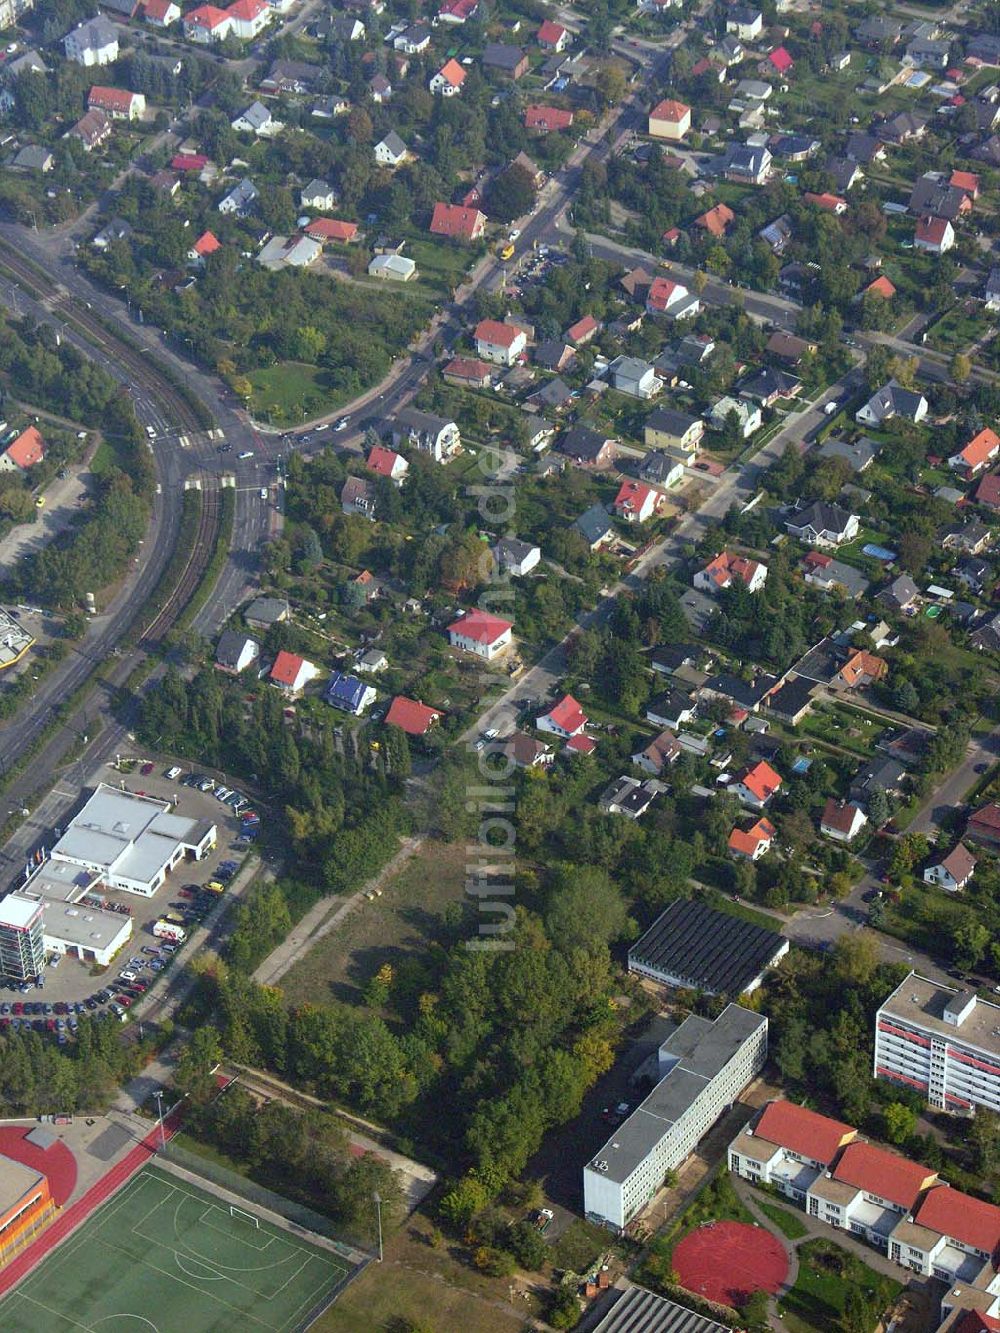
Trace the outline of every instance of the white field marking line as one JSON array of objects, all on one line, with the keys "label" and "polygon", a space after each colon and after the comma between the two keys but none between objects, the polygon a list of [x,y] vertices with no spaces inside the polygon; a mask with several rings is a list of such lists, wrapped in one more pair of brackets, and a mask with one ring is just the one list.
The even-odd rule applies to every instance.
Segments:
[{"label": "white field marking line", "polygon": [[[258,1325],[271,1333],[275,1333],[273,1326],[258,1318],[248,1310],[239,1309],[211,1291],[196,1287],[182,1278],[161,1268],[146,1259],[142,1261],[144,1267],[170,1280],[186,1287],[206,1299],[213,1301],[230,1310],[240,1318]],[[252,1295],[256,1294],[242,1283],[234,1282],[236,1286]]]},{"label": "white field marking line", "polygon": [[130,1313],[116,1313],[101,1317],[92,1327],[92,1330],[96,1330],[99,1325],[112,1320],[121,1319],[127,1319],[141,1322],[147,1325],[155,1333],[159,1333],[158,1326],[150,1320],[144,1316]]},{"label": "white field marking line", "polygon": [[[265,1222],[259,1230],[265,1234],[269,1235],[272,1241],[284,1242],[290,1251],[282,1258],[271,1263],[242,1268],[212,1260],[219,1269],[239,1273],[256,1273],[279,1267],[288,1262],[297,1254],[305,1250],[309,1253],[324,1253],[319,1247],[306,1246],[298,1242],[297,1238],[283,1235],[279,1230],[264,1232]],[[165,1180],[166,1185],[175,1193],[204,1205],[204,1200]],[[184,1236],[178,1233],[177,1218],[177,1211],[182,1206],[178,1203],[174,1219],[175,1238],[185,1245]],[[166,1249],[162,1239],[143,1235],[141,1238]],[[189,1253],[195,1258],[200,1257],[188,1246]],[[266,1247],[249,1247],[261,1249]],[[211,1203],[209,1206],[219,1207]]]},{"label": "white field marking line", "polygon": [[48,1314],[62,1320],[67,1324],[73,1327],[86,1330],[86,1333],[91,1333],[90,1326],[80,1323],[71,1316],[53,1309],[35,1298],[29,1296],[20,1289],[16,1289],[15,1294],[46,1312]]},{"label": "white field marking line", "polygon": [[[175,1262],[182,1273],[195,1280],[218,1281],[230,1280],[216,1270],[212,1269],[202,1261],[181,1255],[176,1251],[172,1251]],[[207,1270],[205,1274],[189,1271],[183,1261],[186,1257],[191,1264]]]},{"label": "white field marking line", "polygon": [[303,1273],[309,1262],[309,1255],[304,1255],[298,1269],[288,1275],[283,1283],[268,1295],[267,1299],[274,1301],[280,1294],[288,1286],[290,1282],[297,1278]]},{"label": "white field marking line", "polygon": [[[205,1220],[211,1214],[221,1214],[225,1217],[229,1216],[217,1205],[209,1204],[197,1222],[208,1229],[244,1245],[248,1248],[261,1253],[265,1251],[274,1243],[275,1237],[269,1236],[259,1228],[250,1227],[250,1223],[243,1223],[248,1229],[265,1237],[265,1244],[253,1244],[235,1232],[215,1224],[210,1220]],[[230,1218],[236,1221],[241,1220],[237,1218]]]},{"label": "white field marking line", "polygon": [[[276,1333],[283,1333],[297,1327],[303,1315],[313,1308],[321,1291],[330,1285],[328,1279],[324,1278],[310,1294],[308,1298],[304,1299],[290,1316],[288,1320]],[[337,1286],[347,1274],[347,1269],[340,1269],[335,1265],[331,1265],[335,1272],[339,1272],[342,1276],[337,1279]]]}]

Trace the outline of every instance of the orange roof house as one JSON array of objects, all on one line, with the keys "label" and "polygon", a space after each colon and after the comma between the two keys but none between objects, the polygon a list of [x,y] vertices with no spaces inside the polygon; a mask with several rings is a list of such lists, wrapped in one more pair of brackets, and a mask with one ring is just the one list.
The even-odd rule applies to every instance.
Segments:
[{"label": "orange roof house", "polygon": [[703,229],[716,238],[720,238],[725,235],[729,225],[735,220],[735,214],[726,204],[720,203],[695,219],[694,225]]},{"label": "orange roof house", "polygon": [[963,191],[974,200],[978,198],[980,187],[980,177],[975,173],[965,171],[953,170],[948,184]]},{"label": "orange roof house", "polygon": [[358,224],[339,219],[323,218],[318,218],[313,220],[306,226],[305,231],[307,235],[320,242],[331,241],[348,243],[356,239],[358,232]]},{"label": "orange roof house", "polygon": [[990,428],[986,427],[980,431],[955,455],[948,459],[950,467],[971,476],[982,469],[1000,453],[1000,436]]},{"label": "orange roof house", "polygon": [[479,239],[484,233],[487,220],[485,215],[477,209],[444,203],[436,203],[434,209],[429,229],[432,234],[450,237],[468,241]]},{"label": "orange roof house", "polygon": [[849,657],[835,677],[835,682],[849,689],[872,684],[882,680],[888,673],[888,665],[885,660],[864,650],[858,650]]},{"label": "orange roof house", "polygon": [[193,245],[190,253],[197,258],[203,258],[221,248],[221,243],[209,229],[203,233]]},{"label": "orange roof house", "polygon": [[749,829],[734,828],[729,836],[728,849],[732,855],[756,861],[768,851],[776,833],[776,829],[770,821],[763,817],[755,822]]},{"label": "orange roof house", "polygon": [[890,301],[896,294],[897,290],[894,285],[887,276],[881,275],[868,285],[864,292],[865,295],[873,295]]},{"label": "orange roof house", "polygon": [[848,1125],[796,1104],[779,1100],[768,1104],[754,1129],[754,1136],[789,1150],[805,1160],[828,1167],[842,1147],[856,1139],[858,1130]]},{"label": "orange roof house", "polygon": [[765,761],[760,761],[744,772],[732,788],[737,797],[746,804],[761,808],[779,791],[782,785],[782,780],[775,770]]},{"label": "orange roof house", "polygon": [[395,696],[385,717],[386,724],[399,727],[408,734],[419,737],[425,735],[432,725],[443,716],[441,712],[403,696]]},{"label": "orange roof house", "polygon": [[24,470],[42,461],[45,451],[43,438],[35,426],[31,426],[24,431],[9,445],[0,458],[0,469],[10,471],[17,469]]}]

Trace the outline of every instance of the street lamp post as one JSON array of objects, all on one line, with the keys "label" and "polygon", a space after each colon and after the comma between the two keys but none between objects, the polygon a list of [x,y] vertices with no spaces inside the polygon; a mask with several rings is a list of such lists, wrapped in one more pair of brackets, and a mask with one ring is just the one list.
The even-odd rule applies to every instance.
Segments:
[{"label": "street lamp post", "polygon": [[160,1147],[161,1151],[165,1151],[165,1133],[162,1106],[163,1090],[157,1090],[154,1094],[158,1109],[158,1117],[160,1136]]},{"label": "street lamp post", "polygon": [[378,1244],[378,1259],[380,1263],[383,1261],[383,1246],[381,1216],[381,1209],[382,1199],[379,1191],[373,1192],[373,1200],[376,1206],[377,1212]]}]

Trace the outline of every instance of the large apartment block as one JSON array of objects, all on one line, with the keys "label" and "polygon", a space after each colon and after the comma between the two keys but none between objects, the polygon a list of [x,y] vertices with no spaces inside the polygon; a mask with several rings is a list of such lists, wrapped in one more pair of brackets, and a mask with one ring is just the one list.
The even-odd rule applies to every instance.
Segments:
[{"label": "large apartment block", "polygon": [[942,1182],[935,1171],[861,1139],[854,1128],[792,1103],[770,1102],[753,1125],[739,1134],[729,1146],[729,1169],[753,1183],[773,1186],[818,1220],[869,1242],[902,1268],[954,1284],[945,1304],[943,1329],[960,1331],[962,1312],[972,1310],[994,1317],[1000,1310],[1000,1280],[996,1269],[1000,1253],[1000,1208],[967,1196]]},{"label": "large apartment block", "polygon": [[882,1005],[876,1017],[874,1070],[876,1077],[888,1079],[921,1092],[933,1108],[966,1115],[974,1114],[977,1106],[1000,1112],[1000,1006],[978,998],[973,992],[945,987],[912,972]]},{"label": "large apartment block", "polygon": [[682,1163],[721,1114],[736,1101],[745,1087],[762,1068],[767,1056],[767,1019],[731,1002],[715,1021],[692,1015],[686,1018],[659,1049],[659,1080],[651,1093],[615,1132],[583,1170],[584,1204],[587,1218],[620,1232],[661,1187],[667,1173]]}]

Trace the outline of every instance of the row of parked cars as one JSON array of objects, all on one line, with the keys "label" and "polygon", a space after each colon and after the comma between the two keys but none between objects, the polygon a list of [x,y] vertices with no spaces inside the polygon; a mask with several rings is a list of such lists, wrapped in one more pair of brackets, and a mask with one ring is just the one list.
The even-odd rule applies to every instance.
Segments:
[{"label": "row of parked cars", "polygon": [[249,807],[250,803],[246,797],[236,790],[215,782],[212,778],[205,775],[191,773],[181,779],[181,784],[191,787],[206,794],[214,795],[221,803],[231,806],[238,815]]}]

